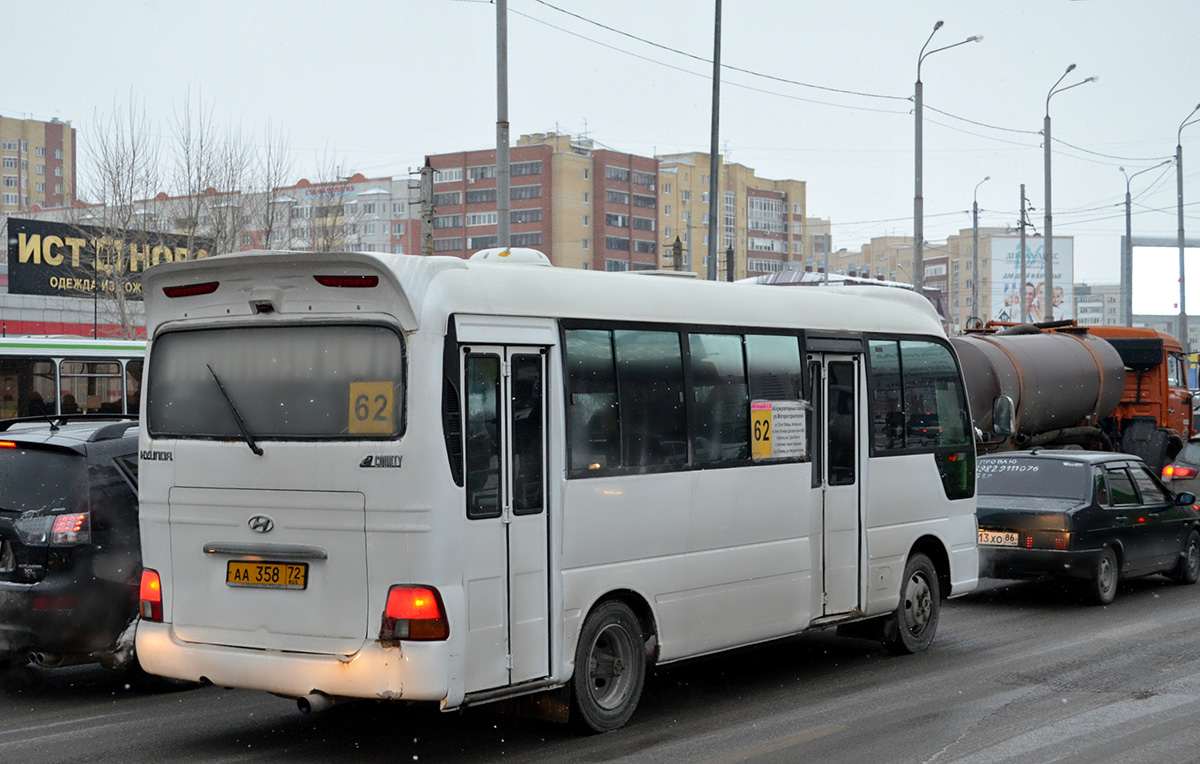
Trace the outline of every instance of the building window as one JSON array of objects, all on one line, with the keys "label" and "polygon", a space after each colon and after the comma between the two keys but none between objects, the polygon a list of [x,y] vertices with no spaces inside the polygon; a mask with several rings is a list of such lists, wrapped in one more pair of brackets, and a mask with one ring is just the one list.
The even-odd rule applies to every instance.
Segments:
[{"label": "building window", "polygon": [[709,199],[709,192],[705,191],[706,192],[702,192],[701,199],[702,203],[708,203]]},{"label": "building window", "polygon": [[468,250],[475,250],[493,248],[498,246],[498,235],[480,236],[468,237],[467,246]]},{"label": "building window", "polygon": [[590,200],[590,196],[589,192],[584,191],[586,192],[583,192],[583,202],[587,204]]},{"label": "building window", "polygon": [[497,190],[494,188],[470,190],[466,192],[466,204],[495,203],[497,200]]},{"label": "building window", "polygon": [[404,202],[392,202],[392,211],[393,215],[404,215],[406,203]]},{"label": "building window", "polygon": [[628,206],[630,202],[630,194],[626,192],[614,190],[606,190],[605,194],[607,203],[618,204]]},{"label": "building window", "polygon": [[764,259],[760,258],[747,258],[747,271],[761,273],[778,272],[782,271],[782,262],[777,260]]},{"label": "building window", "polygon": [[542,162],[539,160],[515,163],[510,166],[510,174],[513,176],[539,175],[542,171]]},{"label": "building window", "polygon": [[585,179],[589,179],[590,177],[590,169],[588,168],[583,168],[583,178]]},{"label": "building window", "polygon": [[35,150],[35,155],[38,157],[45,157],[46,153],[44,146],[38,146]]},{"label": "building window", "polygon": [[405,234],[406,224],[403,222],[393,222],[392,227],[392,234],[396,236],[401,236]]},{"label": "building window", "polygon": [[241,236],[241,246],[251,246],[253,242],[252,235],[244,232]]},{"label": "building window", "polygon": [[[4,139],[2,143],[2,149],[5,151],[18,151],[18,141],[15,139]],[[16,203],[14,199],[14,204]]]},{"label": "building window", "polygon": [[656,251],[656,245],[654,241],[644,240],[634,240],[634,251],[638,253],[649,254],[654,254]]},{"label": "building window", "polygon": [[651,218],[637,217],[633,217],[632,226],[635,230],[651,231],[655,230],[656,223],[655,219]]},{"label": "building window", "polygon": [[43,175],[45,175],[45,165],[37,165],[36,168],[36,174]]},{"label": "building window", "polygon": [[375,235],[376,231],[376,226],[374,222],[368,222],[364,224],[364,235]]},{"label": "building window", "polygon": [[681,193],[682,202],[685,204],[690,203],[690,191],[685,189]]},{"label": "building window", "polygon": [[611,250],[630,251],[630,238],[611,236],[606,236],[605,243],[607,249]]},{"label": "building window", "polygon": [[3,195],[3,205],[16,205],[18,202],[18,196],[16,193],[12,193],[5,192]]},{"label": "building window", "polygon": [[633,183],[639,185],[653,188],[655,178],[655,174],[637,171],[633,171]]},{"label": "building window", "polygon": [[62,177],[62,167],[60,166],[56,166],[55,169],[55,176],[58,177]]},{"label": "building window", "polygon": [[590,218],[588,215],[584,215],[583,218],[583,224],[582,222],[583,227],[588,227],[589,225]]},{"label": "building window", "polygon": [[467,168],[467,173],[469,181],[474,181],[482,179],[495,178],[497,174],[497,170],[496,165],[485,165],[483,166],[476,166]]},{"label": "building window", "polygon": [[616,213],[605,213],[606,225],[614,227],[629,228],[629,216],[624,214]]},{"label": "building window", "polygon": [[433,225],[434,229],[456,228],[461,228],[463,217],[457,214],[455,215],[434,216],[433,221]]},{"label": "building window", "polygon": [[670,239],[671,235],[671,230],[670,226],[666,226],[665,228],[664,226],[664,234],[665,238]]},{"label": "building window", "polygon": [[667,194],[671,193],[671,184],[672,183],[668,182],[663,184],[663,188],[662,189],[663,193],[667,193]]},{"label": "building window", "polygon": [[656,207],[656,198],[652,196],[633,194],[633,205],[637,207],[648,208],[652,209]]},{"label": "building window", "polygon": [[[534,223],[542,221],[542,208],[536,208],[513,210],[510,211],[510,222],[514,224]],[[586,226],[586,215],[584,224]]]},{"label": "building window", "polygon": [[[55,149],[54,154],[54,158],[61,160],[63,157],[63,152],[61,148],[59,149]],[[27,151],[27,145],[26,143],[23,150]]]},{"label": "building window", "polygon": [[38,182],[35,187],[37,192],[44,193],[46,187],[44,182]]},{"label": "building window", "polygon": [[434,183],[449,182],[461,182],[463,175],[462,168],[449,168],[444,170],[435,170],[434,175]]},{"label": "building window", "polygon": [[511,242],[512,246],[530,247],[540,246],[542,243],[542,236],[541,232],[530,232],[526,233],[515,233],[511,235]]},{"label": "building window", "polygon": [[510,190],[510,195],[512,200],[517,200],[541,198],[542,194],[542,188],[541,184],[512,186]]},{"label": "building window", "polygon": [[434,238],[434,252],[463,251],[463,237],[452,237],[450,238]]},{"label": "building window", "polygon": [[404,244],[400,243],[392,244],[392,254],[404,254]]},{"label": "building window", "polygon": [[498,212],[481,212],[479,213],[468,213],[466,216],[466,226],[469,227],[489,225],[497,225],[498,221]]},{"label": "building window", "polygon": [[588,250],[589,248],[589,241],[586,237],[582,241],[582,249],[584,250]]},{"label": "building window", "polygon": [[747,226],[750,230],[754,230],[778,233],[784,233],[786,229],[784,221],[784,206],[782,200],[773,198],[752,196],[748,200],[748,217]]},{"label": "building window", "polygon": [[605,270],[609,272],[621,272],[629,270],[629,264],[627,261],[606,259],[605,264]]},{"label": "building window", "polygon": [[671,206],[672,205],[668,204],[664,206],[664,215],[669,216],[672,214]]},{"label": "building window", "polygon": [[3,186],[6,187],[16,188],[18,184],[17,183],[17,176],[13,175],[4,175],[3,178]]},{"label": "building window", "polygon": [[4,169],[17,169],[17,157],[4,157],[3,161],[3,165]]},{"label": "building window", "polygon": [[625,168],[614,166],[606,166],[606,179],[625,183],[629,183],[630,179],[630,171]]},{"label": "building window", "polygon": [[377,214],[377,210],[376,203],[372,202],[365,202],[362,206],[362,215],[371,215],[373,216]]}]

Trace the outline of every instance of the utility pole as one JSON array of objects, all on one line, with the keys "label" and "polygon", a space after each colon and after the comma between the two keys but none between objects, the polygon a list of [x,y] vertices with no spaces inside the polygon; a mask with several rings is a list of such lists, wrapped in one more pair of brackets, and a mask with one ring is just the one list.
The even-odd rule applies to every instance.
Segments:
[{"label": "utility pole", "polygon": [[427,156],[425,163],[420,172],[420,189],[421,253],[424,257],[433,255],[433,220],[434,216],[433,193],[433,169]]},{"label": "utility pole", "polygon": [[711,126],[709,190],[709,234],[707,280],[717,280],[717,255],[718,251],[716,237],[717,232],[716,217],[718,184],[719,152],[718,132],[719,127],[721,26],[721,0],[715,0],[714,50],[713,63],[712,117]]},{"label": "utility pole", "polygon": [[497,175],[498,247],[509,249],[511,243],[510,230],[511,217],[508,104],[507,59],[507,0],[496,0],[497,38]]},{"label": "utility pole", "polygon": [[1026,266],[1026,211],[1027,199],[1025,193],[1025,184],[1020,184],[1019,224],[1019,247],[1020,275],[1018,287],[1020,298],[1020,324],[1028,323],[1028,297],[1025,290],[1027,281]]},{"label": "utility pole", "polygon": [[735,266],[734,251],[732,247],[726,249],[726,279],[728,283],[732,283],[735,278]]}]

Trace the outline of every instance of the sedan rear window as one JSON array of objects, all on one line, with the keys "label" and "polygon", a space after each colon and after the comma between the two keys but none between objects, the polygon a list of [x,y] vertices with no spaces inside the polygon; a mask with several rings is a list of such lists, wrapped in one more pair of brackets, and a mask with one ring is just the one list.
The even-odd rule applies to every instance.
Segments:
[{"label": "sedan rear window", "polygon": [[14,517],[24,512],[57,510],[87,511],[87,484],[86,459],[81,455],[41,449],[17,448],[0,448],[0,516]]},{"label": "sedan rear window", "polygon": [[977,492],[981,495],[994,495],[1073,499],[1083,501],[1089,500],[1092,484],[1088,467],[1078,462],[1031,459],[1016,457],[980,458],[977,463]]},{"label": "sedan rear window", "polygon": [[235,327],[165,333],[154,340],[151,349],[146,389],[148,430],[155,437],[237,440],[244,438],[237,415],[253,439],[293,439],[394,438],[402,432],[403,392],[403,347],[400,335],[388,327],[364,325],[287,325],[264,327]]}]

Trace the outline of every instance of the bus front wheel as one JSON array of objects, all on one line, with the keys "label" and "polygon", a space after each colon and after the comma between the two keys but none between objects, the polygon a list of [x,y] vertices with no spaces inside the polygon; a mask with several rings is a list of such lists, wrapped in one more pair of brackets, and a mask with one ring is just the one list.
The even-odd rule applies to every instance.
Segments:
[{"label": "bus front wheel", "polygon": [[923,651],[930,645],[935,635],[940,612],[940,590],[936,570],[931,560],[924,554],[918,553],[911,556],[905,568],[900,594],[900,601],[896,612],[885,627],[885,645],[892,652],[898,654],[910,654]]},{"label": "bus front wheel", "polygon": [[644,635],[637,617],[625,603],[613,599],[600,605],[585,620],[576,649],[574,674],[571,683],[571,722],[580,730],[595,732],[607,732],[623,726],[633,714],[643,687],[646,670]]}]

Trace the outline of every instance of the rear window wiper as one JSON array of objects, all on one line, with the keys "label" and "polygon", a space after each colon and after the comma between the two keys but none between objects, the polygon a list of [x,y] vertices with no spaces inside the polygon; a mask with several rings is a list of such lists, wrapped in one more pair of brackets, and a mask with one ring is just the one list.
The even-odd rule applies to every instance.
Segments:
[{"label": "rear window wiper", "polygon": [[257,445],[253,437],[246,426],[242,417],[235,404],[227,392],[216,373],[208,363],[206,365],[219,389],[231,412],[242,434],[245,441],[254,454],[261,456],[264,453],[262,448]]}]

